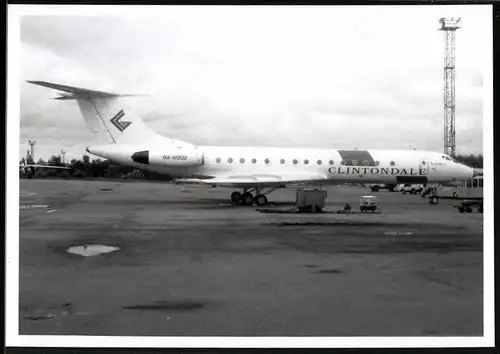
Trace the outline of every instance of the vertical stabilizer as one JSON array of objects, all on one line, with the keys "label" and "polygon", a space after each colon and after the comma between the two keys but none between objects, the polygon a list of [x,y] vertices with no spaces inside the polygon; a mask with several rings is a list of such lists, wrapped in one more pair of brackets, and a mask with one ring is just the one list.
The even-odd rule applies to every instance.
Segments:
[{"label": "vertical stabilizer", "polygon": [[99,140],[105,139],[111,143],[118,144],[142,144],[159,142],[163,144],[170,143],[181,145],[192,145],[187,143],[162,136],[146,126],[142,119],[123,103],[123,97],[132,96],[92,90],[40,81],[28,81],[29,83],[62,91],[59,97],[54,98],[60,100],[76,100],[88,128]]}]

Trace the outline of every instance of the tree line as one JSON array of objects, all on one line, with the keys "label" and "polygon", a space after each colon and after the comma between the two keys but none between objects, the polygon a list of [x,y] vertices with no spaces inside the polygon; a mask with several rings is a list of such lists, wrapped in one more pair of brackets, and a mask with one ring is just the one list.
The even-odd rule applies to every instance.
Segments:
[{"label": "tree line", "polygon": [[[73,159],[69,162],[63,163],[60,156],[53,155],[47,162],[41,158],[35,163],[38,165],[63,167],[67,167],[70,169],[60,169],[38,168],[33,171],[28,168],[23,177],[34,178],[44,178],[48,177],[67,178],[102,178],[125,179],[149,179],[172,180],[169,176],[160,175],[146,171],[140,171],[132,167],[123,166],[114,164],[107,160],[95,159],[91,161],[88,155],[83,155],[82,159]],[[35,164],[31,158],[22,158],[20,164]]]},{"label": "tree line", "polygon": [[463,154],[465,155],[456,155],[455,158],[458,162],[460,162],[470,167],[475,168],[483,168],[483,155],[481,154],[475,155],[471,154],[467,155]]}]

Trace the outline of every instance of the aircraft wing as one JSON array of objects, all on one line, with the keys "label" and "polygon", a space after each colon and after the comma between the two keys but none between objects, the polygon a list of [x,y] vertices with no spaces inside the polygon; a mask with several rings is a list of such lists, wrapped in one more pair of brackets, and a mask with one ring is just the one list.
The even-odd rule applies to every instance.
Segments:
[{"label": "aircraft wing", "polygon": [[309,183],[316,182],[316,183],[327,180],[327,176],[323,174],[313,173],[294,173],[292,174],[248,174],[219,176],[211,179],[200,180],[200,183],[227,187],[240,188],[273,187],[283,186],[288,184],[299,183]]}]

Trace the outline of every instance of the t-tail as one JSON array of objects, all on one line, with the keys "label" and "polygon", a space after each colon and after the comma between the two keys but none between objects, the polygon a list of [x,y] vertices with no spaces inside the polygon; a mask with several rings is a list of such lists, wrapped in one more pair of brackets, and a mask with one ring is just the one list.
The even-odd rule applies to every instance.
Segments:
[{"label": "t-tail", "polygon": [[146,126],[142,119],[124,105],[122,97],[139,96],[139,95],[120,94],[93,90],[41,81],[26,81],[29,83],[50,88],[61,91],[60,96],[53,99],[64,100],[76,100],[87,126],[101,142],[104,139],[110,143],[115,144],[129,144],[138,145],[156,143],[165,144],[169,143],[187,145],[191,144],[162,136]]}]

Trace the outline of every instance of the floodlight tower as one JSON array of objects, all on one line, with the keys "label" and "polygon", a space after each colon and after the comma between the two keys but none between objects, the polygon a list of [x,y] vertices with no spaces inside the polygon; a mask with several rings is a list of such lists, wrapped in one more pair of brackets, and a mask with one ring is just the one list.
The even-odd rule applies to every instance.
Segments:
[{"label": "floodlight tower", "polygon": [[30,152],[32,160],[35,161],[35,145],[36,141],[33,141],[29,140],[30,150],[32,152]]},{"label": "floodlight tower", "polygon": [[459,26],[461,19],[459,18],[441,18],[439,21],[441,25],[440,30],[444,31],[445,35],[445,50],[444,73],[444,153],[454,156],[456,147],[455,140],[455,33]]},{"label": "floodlight tower", "polygon": [[61,149],[62,158],[62,162],[64,165],[65,161],[65,157],[66,151],[62,150]]}]

